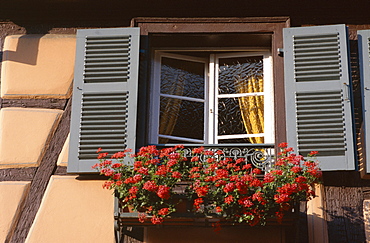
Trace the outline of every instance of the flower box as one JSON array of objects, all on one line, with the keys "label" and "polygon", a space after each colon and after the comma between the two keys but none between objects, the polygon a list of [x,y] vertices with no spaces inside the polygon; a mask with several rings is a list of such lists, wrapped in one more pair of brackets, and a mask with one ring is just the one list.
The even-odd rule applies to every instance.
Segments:
[{"label": "flower box", "polygon": [[[136,213],[125,212],[122,208],[116,215],[116,219],[121,223],[132,224],[133,217],[140,225],[157,224],[167,225],[172,224],[207,225],[211,224],[224,225],[265,225],[274,222],[284,223],[288,218],[283,216],[291,214],[293,207],[301,201],[308,200],[315,195],[310,184],[317,182],[321,174],[316,162],[313,157],[317,152],[312,152],[307,159],[297,155],[285,144],[281,144],[281,150],[274,164],[258,168],[258,163],[251,162],[249,157],[243,156],[237,156],[227,157],[225,150],[200,147],[192,148],[190,152],[180,145],[159,150],[156,146],[142,147],[138,153],[132,156],[132,164],[126,164],[122,161],[128,151],[116,153],[107,159],[108,154],[99,152],[100,163],[94,166],[103,174],[110,177],[109,181],[104,184],[105,188],[114,189],[119,200],[119,207],[124,208],[131,207]],[[249,151],[258,154],[264,154],[269,149],[263,148],[255,148]],[[266,156],[259,156],[260,161],[266,160]],[[186,205],[182,205],[187,200]]]}]

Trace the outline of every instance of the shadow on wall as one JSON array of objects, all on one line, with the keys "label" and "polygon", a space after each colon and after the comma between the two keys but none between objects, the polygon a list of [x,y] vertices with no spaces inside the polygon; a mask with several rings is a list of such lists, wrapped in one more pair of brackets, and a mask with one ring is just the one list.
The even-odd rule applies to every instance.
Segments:
[{"label": "shadow on wall", "polygon": [[[44,35],[22,35],[18,40],[18,42],[15,50],[7,50],[5,49],[10,49],[13,47],[8,45],[4,46],[4,50],[2,54],[4,61],[10,61],[17,62],[30,65],[35,65],[37,64],[37,60],[40,40],[43,36]],[[28,53],[25,56],[24,53]]]},{"label": "shadow on wall", "polygon": [[[365,234],[370,236],[370,230],[368,226],[365,233],[364,218],[362,214],[363,210],[362,206],[343,206],[341,207],[336,207],[325,210],[327,218],[327,222],[329,242],[344,243],[366,242],[366,238]],[[338,204],[342,203],[338,199]]]}]

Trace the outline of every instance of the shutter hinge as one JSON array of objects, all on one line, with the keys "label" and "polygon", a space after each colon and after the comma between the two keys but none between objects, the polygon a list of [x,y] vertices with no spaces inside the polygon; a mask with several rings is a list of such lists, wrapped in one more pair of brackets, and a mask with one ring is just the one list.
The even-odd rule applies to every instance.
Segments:
[{"label": "shutter hinge", "polygon": [[283,57],[284,55],[284,49],[282,48],[278,48],[277,51],[278,56]]}]

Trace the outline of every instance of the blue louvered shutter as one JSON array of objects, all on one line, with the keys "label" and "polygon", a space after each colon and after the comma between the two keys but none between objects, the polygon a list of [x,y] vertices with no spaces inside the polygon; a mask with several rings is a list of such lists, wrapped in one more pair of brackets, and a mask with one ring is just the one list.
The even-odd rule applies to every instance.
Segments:
[{"label": "blue louvered shutter", "polygon": [[284,63],[287,133],[287,143],[296,149],[301,155],[305,156],[311,151],[319,151],[318,159],[323,170],[355,170],[355,150],[353,122],[353,115],[350,69],[349,63],[347,31],[345,25],[333,25],[329,26],[323,26],[292,28],[284,29]]},{"label": "blue louvered shutter", "polygon": [[362,97],[363,119],[363,126],[365,146],[366,156],[366,173],[369,174],[370,172],[370,130],[369,132],[370,126],[370,30],[362,30],[358,32],[358,42],[359,50],[360,70],[361,77]]},{"label": "blue louvered shutter", "polygon": [[77,30],[77,42],[75,72],[72,103],[71,132],[68,169],[68,173],[83,173],[96,172],[90,167],[98,162],[96,150],[101,147],[103,151],[112,154],[127,148],[135,149],[137,97],[138,79],[139,45],[139,28],[115,28],[111,29],[99,29]]}]

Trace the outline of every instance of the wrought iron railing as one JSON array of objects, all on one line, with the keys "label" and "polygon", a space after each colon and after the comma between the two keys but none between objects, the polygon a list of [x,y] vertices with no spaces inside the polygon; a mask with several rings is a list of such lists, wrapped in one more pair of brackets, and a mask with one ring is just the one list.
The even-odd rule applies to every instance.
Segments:
[{"label": "wrought iron railing", "polygon": [[[181,149],[186,157],[191,157],[193,148],[204,147],[205,150],[218,151],[223,151],[215,155],[220,159],[229,158],[235,160],[239,158],[244,158],[246,162],[257,168],[264,170],[268,170],[271,166],[274,161],[275,152],[274,149],[275,144],[185,144],[183,149]],[[175,146],[175,144],[158,144],[157,146],[158,148],[171,147]],[[199,159],[205,159],[204,157]]]}]

